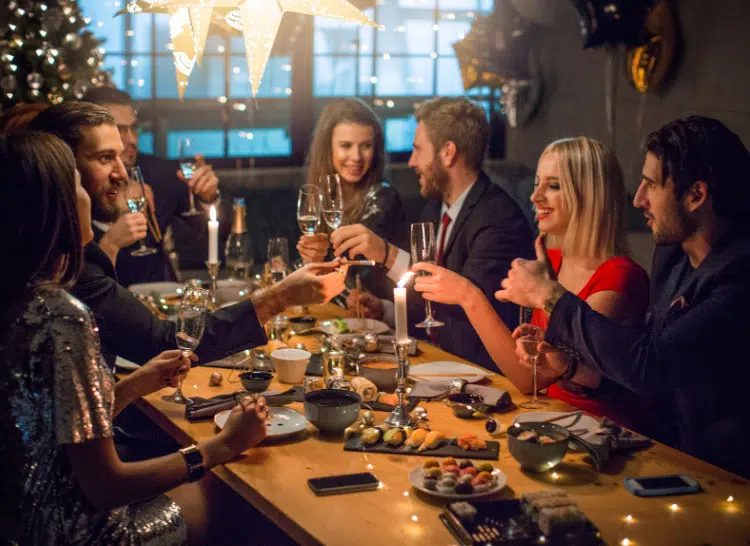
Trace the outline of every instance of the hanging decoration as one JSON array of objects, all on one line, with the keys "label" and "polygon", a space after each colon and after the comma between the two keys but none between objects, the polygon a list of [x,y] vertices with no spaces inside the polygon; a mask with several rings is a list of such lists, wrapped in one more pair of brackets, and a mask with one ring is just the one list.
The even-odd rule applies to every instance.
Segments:
[{"label": "hanging decoration", "polygon": [[645,23],[648,39],[645,44],[631,48],[628,52],[626,65],[628,78],[637,90],[642,93],[650,91],[660,91],[666,84],[675,62],[679,41],[676,18],[673,13],[668,0],[658,0],[654,8],[649,11]]},{"label": "hanging decoration", "polygon": [[463,87],[466,91],[479,87],[488,87],[494,90],[502,91],[501,101],[508,124],[513,128],[524,125],[530,118],[537,105],[541,95],[541,72],[532,38],[536,26],[523,18],[507,0],[497,0],[494,11],[489,15],[475,17],[469,32],[464,38],[452,45],[461,70]]},{"label": "hanging decoration", "polygon": [[195,64],[201,62],[210,25],[219,17],[226,26],[242,33],[245,45],[252,95],[256,97],[284,13],[289,12],[334,18],[363,25],[379,26],[347,0],[139,0],[128,4],[126,11],[133,13],[168,13],[170,17],[170,34],[177,77],[179,98],[183,97]]},{"label": "hanging decoration", "polygon": [[0,10],[0,14],[4,19],[0,34],[0,106],[3,110],[21,102],[54,104],[81,97],[87,88],[105,80],[107,76],[101,70],[103,52],[102,41],[95,38],[86,28],[87,22],[76,2],[72,0],[48,0],[44,1],[10,0]]},{"label": "hanging decoration", "polygon": [[635,46],[645,43],[647,37],[644,23],[649,9],[653,6],[655,0],[571,0],[578,14],[581,33],[584,40],[584,48],[593,48],[603,45],[616,46],[620,45]]}]

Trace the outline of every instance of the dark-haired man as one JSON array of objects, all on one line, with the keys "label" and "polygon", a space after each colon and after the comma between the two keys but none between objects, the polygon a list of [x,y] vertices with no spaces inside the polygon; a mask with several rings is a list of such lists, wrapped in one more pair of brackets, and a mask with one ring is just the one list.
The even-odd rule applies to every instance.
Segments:
[{"label": "dark-haired man", "polygon": [[[468,99],[462,98],[440,98],[422,103],[416,109],[417,127],[409,165],[418,175],[421,195],[429,199],[423,210],[421,221],[434,224],[437,264],[468,278],[490,298],[507,272],[513,257],[530,255],[532,246],[532,230],[518,204],[483,172],[482,166],[489,140],[490,128],[484,109]],[[397,282],[409,268],[411,260],[409,253],[391,242],[383,240],[362,224],[341,227],[330,236],[336,255],[361,255],[384,264],[391,279]],[[431,339],[447,351],[493,370],[498,370],[461,307],[432,303],[435,318],[446,325],[431,330]],[[392,314],[393,304],[367,295],[366,303],[368,315],[375,317]],[[494,308],[510,328],[518,324],[519,315],[518,306],[496,302]],[[424,316],[424,302],[413,293],[409,316],[415,324]],[[412,328],[412,336],[420,332]]]},{"label": "dark-haired man", "polygon": [[[180,214],[189,209],[189,193],[193,192],[198,206],[207,210],[208,206],[217,203],[219,198],[219,180],[212,168],[201,155],[196,157],[197,166],[190,181],[186,181],[177,167],[176,162],[139,152],[139,128],[137,114],[131,97],[127,92],[111,87],[104,86],[91,88],[83,97],[84,101],[100,105],[111,113],[116,121],[123,147],[121,159],[127,170],[138,165],[142,172],[146,183],[153,192],[151,204],[160,234],[166,234],[169,227],[186,226],[198,239],[197,244],[205,242],[206,222],[203,216],[184,217]],[[175,281],[175,274],[162,240],[151,229],[146,232],[144,223],[142,229],[147,246],[157,249],[157,253],[150,256],[131,256],[131,251],[137,248],[137,243],[130,242],[133,246],[124,249],[117,256],[116,269],[120,283],[126,286],[140,282]],[[97,222],[95,226],[98,241],[107,226]],[[103,243],[107,243],[113,238],[105,234]],[[120,242],[127,243],[127,239],[119,238]]]},{"label": "dark-haired man", "polygon": [[[84,250],[85,264],[84,269],[72,290],[73,294],[90,307],[97,319],[105,360],[113,366],[116,354],[137,363],[145,362],[162,351],[175,348],[175,323],[158,319],[127,290],[119,284],[111,261],[96,243],[90,243]],[[116,199],[126,176],[121,157],[123,147],[114,117],[102,107],[86,102],[66,102],[49,108],[35,118],[29,129],[53,133],[63,139],[73,150],[83,186],[91,197],[93,219],[103,219],[114,211]],[[264,322],[290,305],[315,303],[332,298],[344,288],[343,276],[339,273],[317,274],[332,271],[332,264],[301,269],[251,301],[237,304],[210,314],[197,355],[205,362],[265,343]]]},{"label": "dark-haired man", "polygon": [[[590,309],[587,304],[548,277],[541,240],[537,246],[537,261],[516,260],[497,298],[545,310],[550,320],[545,337],[552,353],[541,359],[542,371],[550,376],[563,375],[581,380],[589,366],[637,393],[655,393],[670,397],[676,418],[674,424],[680,449],[746,477],[750,475],[750,445],[746,431],[750,408],[745,397],[750,379],[750,366],[747,362],[747,304],[750,299],[750,229],[745,206],[750,155],[738,136],[714,119],[696,116],[670,123],[649,135],[641,183],[633,203],[644,211],[656,243],[652,273],[652,303],[643,326],[633,328],[623,327]],[[576,350],[581,358],[567,357],[550,346],[564,346]]]}]

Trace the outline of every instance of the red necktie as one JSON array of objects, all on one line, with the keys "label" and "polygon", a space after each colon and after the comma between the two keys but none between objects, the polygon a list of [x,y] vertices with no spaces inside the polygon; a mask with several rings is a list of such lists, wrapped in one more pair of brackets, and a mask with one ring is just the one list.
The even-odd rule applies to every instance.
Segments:
[{"label": "red necktie", "polygon": [[446,211],[442,218],[442,231],[440,236],[440,240],[438,250],[436,262],[437,265],[443,265],[443,257],[445,246],[447,230],[448,227],[451,222],[451,218]]}]

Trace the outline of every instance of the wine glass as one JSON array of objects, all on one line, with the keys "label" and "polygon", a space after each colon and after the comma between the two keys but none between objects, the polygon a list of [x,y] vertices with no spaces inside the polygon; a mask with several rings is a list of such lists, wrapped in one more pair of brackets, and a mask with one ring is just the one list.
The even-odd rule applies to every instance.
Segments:
[{"label": "wine glass", "polygon": [[[435,263],[436,255],[435,232],[434,225],[430,222],[420,223],[411,224],[411,257],[413,263],[422,262]],[[422,328],[430,328],[444,326],[444,323],[433,318],[431,304],[430,300],[426,300],[426,315],[425,319],[415,326]],[[430,274],[425,271],[420,271],[417,275],[426,276]]]},{"label": "wine glass", "polygon": [[529,355],[529,359],[532,365],[532,399],[519,405],[522,409],[539,409],[548,405],[548,402],[544,401],[538,399],[537,394],[538,389],[537,384],[537,366],[539,355],[538,346],[544,339],[544,330],[536,326],[525,324],[526,334],[520,338],[525,350]]},{"label": "wine glass", "polygon": [[337,173],[331,175],[324,175],[320,177],[320,186],[324,189],[323,198],[323,216],[326,223],[333,232],[340,227],[343,220],[344,205],[340,177]]},{"label": "wine glass", "polygon": [[[204,332],[207,314],[211,298],[209,290],[199,288],[189,287],[185,289],[178,311],[177,318],[176,344],[186,358],[190,357],[191,353],[197,348]],[[192,401],[182,393],[182,380],[180,380],[176,391],[171,395],[162,397],[166,401],[181,404],[188,404]]]},{"label": "wine glass", "polygon": [[[307,184],[301,187],[298,193],[297,212],[297,218],[298,224],[304,236],[313,236],[320,224],[323,201],[323,195],[317,186]],[[303,267],[305,262],[299,258],[294,265],[296,270]]]},{"label": "wine glass", "polygon": [[281,281],[287,275],[289,260],[289,252],[287,239],[283,238],[270,238],[268,242],[267,253],[268,262],[270,265],[271,276],[274,283]]},{"label": "wine glass", "polygon": [[[128,169],[128,180],[125,189],[126,202],[130,213],[143,213],[148,211],[145,187],[140,167],[136,166]],[[139,248],[131,252],[131,255],[138,257],[151,255],[157,252],[156,248],[146,246],[143,238],[139,242]]]},{"label": "wine glass", "polygon": [[[191,139],[187,138],[185,139],[180,139],[178,144],[179,166],[184,177],[188,182],[192,177],[194,172],[197,168],[192,149]],[[196,209],[195,204],[194,195],[192,189],[188,188],[190,209],[182,213],[182,216],[190,216],[201,215],[200,211]]]}]

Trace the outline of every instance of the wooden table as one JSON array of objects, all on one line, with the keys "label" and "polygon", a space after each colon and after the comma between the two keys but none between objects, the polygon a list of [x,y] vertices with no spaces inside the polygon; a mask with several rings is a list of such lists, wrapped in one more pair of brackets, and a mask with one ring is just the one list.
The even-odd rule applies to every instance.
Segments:
[{"label": "wooden table", "polygon": [[[312,424],[302,438],[265,444],[252,449],[234,462],[214,468],[213,472],[300,544],[356,544],[365,545],[402,544],[451,545],[456,542],[438,519],[443,504],[411,488],[408,471],[425,461],[424,457],[344,452],[341,439],[319,437]],[[564,488],[599,529],[608,544],[661,545],[750,544],[750,492],[747,481],[660,443],[629,458],[615,457],[604,473],[596,473],[580,454],[569,454],[559,466],[544,474],[524,473],[507,450],[507,441],[501,437],[501,452],[497,466],[505,472],[509,481],[501,496],[507,498],[551,486]],[[152,394],[138,402],[142,410],[182,444],[192,443],[216,433],[212,420],[194,423],[184,420],[184,407],[160,400],[167,390]],[[700,482],[706,492],[688,496],[646,499],[633,496],[623,487],[623,477],[677,474],[689,474]],[[317,498],[307,487],[308,478],[371,471],[382,481],[382,488],[376,491]],[[449,408],[438,402],[421,403],[429,412],[431,427],[452,436],[472,431],[485,438],[484,420],[458,420]],[[214,369],[200,366],[192,370],[182,389],[189,396],[208,397],[241,389],[240,383],[208,387],[208,376]],[[421,362],[440,360],[462,360],[425,343],[420,343],[421,355],[411,358],[413,373]],[[510,391],[516,404],[526,399],[502,376],[492,376],[492,384]],[[312,309],[314,314],[321,319],[347,314],[339,308],[330,305]],[[518,411],[497,415],[505,428]],[[548,410],[565,410],[570,408],[552,399]],[[302,403],[288,406],[304,414]],[[376,413],[377,424],[386,418],[387,413]],[[231,371],[221,369],[226,379]],[[271,388],[285,388],[275,384]]]}]

